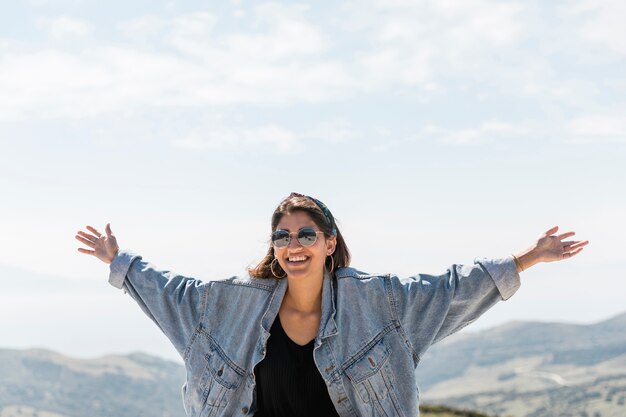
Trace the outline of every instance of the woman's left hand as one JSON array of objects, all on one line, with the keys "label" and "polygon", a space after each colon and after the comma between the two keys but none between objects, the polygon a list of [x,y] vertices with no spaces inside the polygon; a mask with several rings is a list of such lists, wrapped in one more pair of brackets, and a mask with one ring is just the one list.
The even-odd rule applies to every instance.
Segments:
[{"label": "woman's left hand", "polygon": [[539,258],[539,261],[548,262],[557,261],[570,258],[582,251],[583,247],[589,243],[589,241],[564,240],[575,235],[575,232],[571,231],[557,235],[552,235],[558,231],[558,226],[555,226],[542,234],[537,240],[535,250]]},{"label": "woman's left hand", "polygon": [[519,260],[523,271],[535,264],[541,262],[552,262],[570,258],[581,252],[589,242],[588,240],[583,241],[575,240],[566,240],[575,235],[575,232],[571,231],[555,235],[560,227],[555,226],[540,235],[534,245],[514,256]]}]

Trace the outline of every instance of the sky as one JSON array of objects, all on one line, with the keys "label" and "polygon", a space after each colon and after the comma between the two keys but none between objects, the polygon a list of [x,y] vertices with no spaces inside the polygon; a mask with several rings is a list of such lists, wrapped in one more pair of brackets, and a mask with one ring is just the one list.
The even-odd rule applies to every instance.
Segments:
[{"label": "sky", "polygon": [[108,285],[108,265],[78,252],[74,234],[89,224],[102,229],[108,221],[122,248],[133,250],[160,268],[209,281],[239,274],[259,260],[267,248],[270,215],[280,200],[293,191],[315,196],[326,203],[336,217],[359,270],[407,275],[443,272],[452,264],[506,256],[530,246],[539,234],[556,224],[591,243],[572,260],[535,266],[522,274],[522,289],[463,331],[478,331],[512,321],[555,321],[590,324],[626,311],[624,242],[626,203],[626,3],[616,0],[526,1],[467,1],[369,0],[328,2],[169,1],[17,0],[3,6],[0,21],[0,348],[42,347],[79,357],[142,351],[179,361],[173,348],[128,296]]}]

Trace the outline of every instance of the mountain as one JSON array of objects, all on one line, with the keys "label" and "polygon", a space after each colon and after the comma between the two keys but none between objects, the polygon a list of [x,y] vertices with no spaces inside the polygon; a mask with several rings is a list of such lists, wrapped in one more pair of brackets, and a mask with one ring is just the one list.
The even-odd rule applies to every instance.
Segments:
[{"label": "mountain", "polygon": [[[184,379],[184,368],[179,364],[143,354],[114,355],[88,360],[71,358],[46,350],[0,350],[0,417],[184,417],[180,388]],[[485,414],[442,406],[426,406],[421,417],[491,417]]]},{"label": "mountain", "polygon": [[[488,415],[523,417],[626,417],[626,313],[594,325],[516,322],[478,333],[457,334],[432,347],[422,359],[417,371],[424,407],[422,417],[484,417]],[[180,364],[143,354],[113,355],[92,359],[76,359],[45,350],[0,350],[0,417],[184,417],[180,390],[185,378],[184,368]]]},{"label": "mountain", "polygon": [[181,365],[143,354],[133,354],[125,356],[108,356],[90,360],[74,359],[47,350],[0,350],[0,417],[144,417],[181,417],[185,415],[182,404],[180,387],[184,381],[185,371]]},{"label": "mountain", "polygon": [[528,417],[557,416],[626,417],[626,313],[605,321],[590,325],[577,325],[557,323],[512,323],[475,334],[455,335],[432,347],[423,358],[417,370],[423,401],[476,409],[492,413]]}]

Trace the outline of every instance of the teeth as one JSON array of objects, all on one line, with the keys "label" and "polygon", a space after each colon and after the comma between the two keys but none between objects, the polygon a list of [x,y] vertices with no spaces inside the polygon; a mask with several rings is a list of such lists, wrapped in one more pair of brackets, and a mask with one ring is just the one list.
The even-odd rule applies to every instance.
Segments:
[{"label": "teeth", "polygon": [[289,257],[289,261],[292,262],[305,261],[307,258],[305,256],[301,256],[299,257]]}]

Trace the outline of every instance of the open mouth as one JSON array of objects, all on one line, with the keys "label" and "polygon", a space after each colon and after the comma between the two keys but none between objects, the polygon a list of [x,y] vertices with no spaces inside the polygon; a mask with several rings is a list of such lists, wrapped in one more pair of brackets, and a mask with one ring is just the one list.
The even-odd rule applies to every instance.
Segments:
[{"label": "open mouth", "polygon": [[308,260],[310,258],[306,256],[290,256],[288,259],[288,263],[294,265],[302,264]]}]

